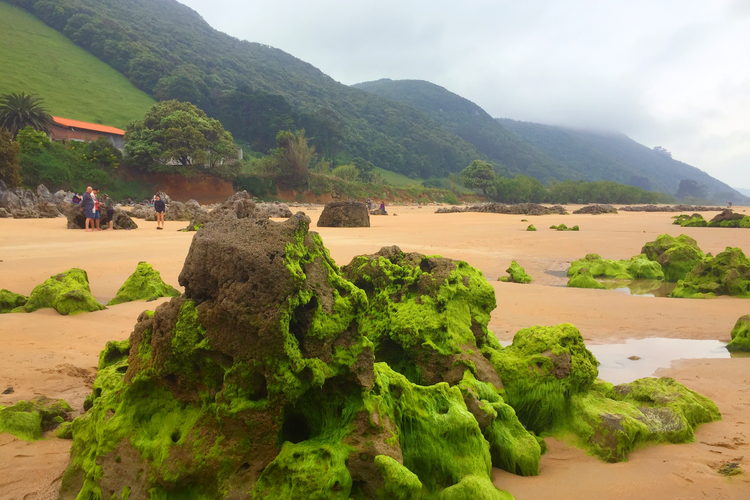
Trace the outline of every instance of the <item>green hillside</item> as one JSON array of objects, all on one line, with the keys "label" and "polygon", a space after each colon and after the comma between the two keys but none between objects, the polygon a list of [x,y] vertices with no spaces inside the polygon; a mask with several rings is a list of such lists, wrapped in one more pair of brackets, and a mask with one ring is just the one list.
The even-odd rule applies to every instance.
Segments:
[{"label": "green hillside", "polygon": [[412,108],[336,82],[316,68],[280,50],[261,44],[241,41],[213,29],[193,10],[173,0],[9,0],[25,9],[122,73],[139,88],[159,99],[173,98],[193,102],[221,121],[241,141],[248,143],[256,150],[265,151],[275,146],[275,134],[279,129],[304,128],[318,151],[328,158],[339,157],[343,160],[359,156],[380,167],[415,177],[437,177],[460,170],[473,160],[483,157],[471,144],[451,133],[426,115]]},{"label": "green hillside", "polygon": [[28,13],[5,2],[0,3],[0,94],[23,91],[41,96],[51,114],[86,121],[124,127],[132,120],[141,118],[154,101],[151,97],[136,88],[120,73],[76,45],[69,40]]},{"label": "green hillside", "polygon": [[747,201],[745,197],[732,188],[693,166],[680,162],[640,144],[622,134],[586,131],[504,119],[495,119],[474,103],[430,82],[415,80],[382,80],[357,84],[357,88],[406,104],[427,114],[451,131],[471,143],[490,159],[505,167],[506,173],[522,173],[547,182],[556,180],[575,179],[590,181],[612,181],[675,195],[682,180],[695,182],[700,193],[697,197],[709,199],[719,203]]}]

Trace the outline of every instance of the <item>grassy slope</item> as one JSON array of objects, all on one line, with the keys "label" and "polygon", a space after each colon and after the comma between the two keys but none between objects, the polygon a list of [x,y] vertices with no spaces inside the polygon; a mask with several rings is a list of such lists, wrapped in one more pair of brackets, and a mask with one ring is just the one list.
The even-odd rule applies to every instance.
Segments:
[{"label": "grassy slope", "polygon": [[153,103],[153,99],[133,86],[123,75],[75,45],[61,34],[22,10],[0,1],[0,94],[23,91],[41,96],[51,114],[69,118],[122,127],[132,120],[139,119]]}]

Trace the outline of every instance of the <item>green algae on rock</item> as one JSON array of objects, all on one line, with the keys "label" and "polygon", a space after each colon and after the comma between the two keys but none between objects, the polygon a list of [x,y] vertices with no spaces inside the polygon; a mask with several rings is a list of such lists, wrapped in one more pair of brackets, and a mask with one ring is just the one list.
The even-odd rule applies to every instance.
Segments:
[{"label": "green algae on rock", "polygon": [[605,289],[605,286],[593,277],[587,268],[581,268],[572,276],[569,279],[566,286],[569,287],[598,289]]},{"label": "green algae on rock", "polygon": [[526,231],[537,231],[537,228],[532,224],[531,224],[527,226]]},{"label": "green algae on rock", "polygon": [[39,440],[44,432],[53,429],[70,418],[71,408],[68,403],[61,399],[51,399],[44,396],[38,396],[28,401],[20,401],[9,407],[0,407],[0,433],[9,433],[28,441]]},{"label": "green algae on rock", "polygon": [[[237,496],[293,498],[302,490],[307,498],[391,498],[393,490],[412,497],[434,498],[454,486],[461,491],[484,491],[488,498],[504,498],[492,484],[490,447],[458,387],[443,383],[424,388],[382,364],[374,364],[374,343],[363,335],[361,326],[369,303],[365,292],[343,277],[316,234],[308,232],[309,219],[299,213],[284,223],[262,220],[216,221],[197,232],[179,279],[186,293],[140,316],[128,344],[109,344],[100,358],[100,368],[86,414],[74,422],[71,463],[63,479],[62,498],[97,496],[126,491],[133,497],[147,496],[220,498]],[[482,275],[465,264],[437,265],[448,273],[436,283],[428,272],[421,282],[437,294],[442,302],[431,306],[458,313],[460,322],[445,313],[441,320],[452,322],[452,331],[475,341],[469,306],[451,307],[450,297],[470,294],[478,286],[488,304],[475,305],[474,315],[484,321],[476,331],[484,334],[495,297]]]},{"label": "green algae on rock", "polygon": [[141,261],[137,265],[135,270],[126,280],[120,288],[114,298],[109,301],[107,305],[114,305],[126,302],[141,300],[150,301],[162,297],[174,297],[180,295],[180,292],[163,281],[159,272],[146,262]]},{"label": "green algae on rock", "polygon": [[[538,474],[542,443],[535,433],[574,432],[575,399],[596,391],[596,362],[572,324],[521,330],[510,347],[503,349],[487,327],[495,302],[494,290],[479,271],[464,262],[403,252],[397,247],[387,247],[338,268],[302,213],[281,224],[263,219],[217,220],[196,233],[179,280],[186,293],[140,315],[129,340],[109,343],[100,356],[98,374],[86,403],[87,412],[73,422],[71,460],[62,480],[61,498],[143,497],[160,498],[354,498],[511,498],[491,483],[492,465],[524,475]],[[602,408],[623,406],[628,413],[639,406],[606,393]],[[647,387],[641,391],[657,400],[660,394]],[[594,446],[580,431],[584,447]]]},{"label": "green algae on rock", "polygon": [[569,227],[566,224],[562,223],[558,225],[552,225],[548,228],[555,230],[560,231],[579,231],[580,229],[578,225],[576,225]]},{"label": "green algae on rock", "polygon": [[702,215],[697,213],[691,215],[683,214],[673,217],[674,221],[673,224],[678,225],[682,227],[704,227],[708,226],[708,222],[704,219]]},{"label": "green algae on rock", "polygon": [[630,451],[648,442],[656,443],[660,442],[681,443],[693,441],[695,428],[698,424],[718,420],[720,416],[719,410],[712,401],[692,391],[670,378],[642,378],[630,383],[616,386],[599,381],[591,392],[573,395],[571,416],[568,426],[581,441],[592,453],[608,462],[625,461]]},{"label": "green algae on rock", "polygon": [[739,248],[728,247],[714,257],[708,256],[698,264],[681,280],[676,285],[670,296],[685,298],[702,298],[720,295],[728,295],[740,297],[750,297],[750,261]]},{"label": "green algae on rock", "polygon": [[531,282],[532,278],[526,272],[515,260],[512,260],[511,264],[506,270],[509,276],[503,276],[497,279],[500,281],[526,284]]},{"label": "green algae on rock", "polygon": [[734,352],[741,351],[750,352],[750,315],[744,315],[738,319],[731,332],[731,340],[726,346],[728,350]]},{"label": "green algae on rock", "polygon": [[676,237],[666,234],[662,234],[653,241],[645,244],[641,251],[648,259],[659,263],[663,269],[664,275],[664,280],[672,282],[676,282],[682,279],[697,265],[703,260],[704,254],[694,239],[686,235],[681,235]]},{"label": "green algae on rock", "polygon": [[636,447],[651,443],[693,441],[695,426],[720,418],[718,410],[713,402],[668,378],[647,378],[616,386],[597,380],[597,362],[585,346],[578,330],[568,323],[552,327],[534,327],[518,331],[511,346],[503,351],[488,353],[501,376],[504,386],[504,398],[515,410],[525,427],[543,435],[574,436],[575,442],[606,461],[622,461]]},{"label": "green algae on rock", "polygon": [[6,289],[0,289],[0,314],[12,312],[14,308],[15,309],[21,307],[25,305],[28,299],[26,296],[12,292]]},{"label": "green algae on rock", "polygon": [[96,301],[91,293],[86,272],[78,268],[73,268],[67,271],[51,277],[33,289],[24,307],[25,312],[32,312],[38,309],[48,307],[54,308],[59,313],[65,315],[102,310],[104,306]]}]

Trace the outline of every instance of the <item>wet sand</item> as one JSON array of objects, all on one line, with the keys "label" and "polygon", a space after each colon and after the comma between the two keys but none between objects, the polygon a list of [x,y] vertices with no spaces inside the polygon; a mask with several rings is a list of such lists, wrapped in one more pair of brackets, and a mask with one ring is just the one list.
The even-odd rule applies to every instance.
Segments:
[{"label": "wet sand", "polygon": [[[501,341],[511,341],[514,331],[527,326],[569,322],[575,324],[589,343],[612,343],[631,338],[657,337],[726,340],[737,317],[750,312],[750,299],[723,298],[702,300],[642,297],[604,290],[567,289],[561,273],[570,261],[594,252],[608,258],[627,258],[639,252],[642,245],[662,233],[687,234],[695,238],[703,250],[716,253],[731,245],[750,253],[750,230],[711,228],[682,228],[672,225],[671,213],[627,213],[601,215],[531,216],[468,213],[434,214],[434,207],[390,207],[393,216],[372,216],[370,228],[317,228],[315,224],[321,208],[306,210],[334,258],[342,266],[356,255],[375,252],[383,246],[397,244],[404,250],[465,260],[481,270],[495,289],[498,306],[489,325]],[[543,456],[541,476],[525,478],[495,470],[495,483],[520,499],[555,498],[696,498],[750,499],[750,358],[680,361],[658,372],[675,378],[718,402],[724,419],[699,427],[695,444],[651,446],[634,452],[628,462],[608,465],[563,442],[548,438],[548,453]],[[41,281],[73,266],[87,270],[94,296],[105,303],[141,260],[148,260],[174,287],[193,234],[176,231],[187,223],[168,221],[166,231],[155,231],[155,223],[138,220],[139,230],[91,233],[65,229],[65,219],[22,220],[0,219],[0,287],[26,294]],[[107,340],[127,338],[140,311],[158,306],[160,301],[123,304],[98,312],[66,317],[49,310],[0,316],[0,390],[12,385],[14,393],[0,396],[2,406],[37,395],[64,398],[80,411],[101,349]],[[70,441],[51,438],[30,444],[5,434],[0,435],[0,498],[52,498],[67,461]],[[512,258],[517,260],[535,280],[528,285],[497,282]],[[728,479],[715,471],[725,461],[738,461],[746,472]],[[546,228],[556,223],[581,226],[581,232],[557,232]],[[539,228],[537,232],[524,231],[529,222]]]}]

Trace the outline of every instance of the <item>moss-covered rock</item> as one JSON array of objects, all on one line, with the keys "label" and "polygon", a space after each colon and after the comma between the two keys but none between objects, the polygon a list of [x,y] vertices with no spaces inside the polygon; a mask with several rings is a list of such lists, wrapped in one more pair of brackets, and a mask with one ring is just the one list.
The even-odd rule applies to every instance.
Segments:
[{"label": "moss-covered rock", "polygon": [[669,378],[643,378],[630,383],[613,387],[609,384],[600,382],[588,393],[574,395],[571,402],[572,411],[568,426],[590,451],[604,460],[614,462],[625,460],[630,451],[647,442],[662,442],[679,443],[693,441],[695,428],[698,424],[720,419],[720,413],[713,402]]},{"label": "moss-covered rock", "polygon": [[[474,486],[498,493],[490,479],[491,449],[458,387],[443,383],[421,387],[383,364],[374,364],[375,345],[386,339],[386,332],[375,333],[380,323],[399,316],[397,311],[369,315],[367,292],[343,277],[316,234],[308,232],[309,219],[299,214],[285,223],[248,219],[211,223],[196,234],[180,278],[186,294],[140,316],[128,343],[110,343],[100,357],[99,373],[86,404],[90,411],[74,422],[71,464],[63,479],[62,497],[99,496],[108,491],[128,491],[131,496],[192,496],[214,498],[241,496],[296,498],[301,490],[307,498],[383,498],[398,490],[430,498],[471,476]],[[392,327],[394,336],[412,344],[417,333],[435,341],[435,353],[449,357],[460,380],[475,358],[481,364],[475,335],[490,343],[486,326],[494,301],[492,290],[478,271],[463,263],[385,251],[397,264],[382,255],[359,262],[373,270],[405,273],[399,277],[382,274],[383,285],[412,305]],[[437,318],[415,323],[405,313],[418,313],[420,303]],[[514,420],[509,411],[496,419]],[[465,352],[465,343],[475,346],[476,352]],[[368,289],[376,301],[375,285]],[[409,274],[418,281],[405,283]],[[372,341],[363,332],[374,333]]]},{"label": "moss-covered rock", "polygon": [[130,275],[119,289],[116,295],[107,305],[114,305],[126,302],[141,300],[150,301],[162,297],[174,297],[180,295],[179,291],[170,285],[166,284],[161,278],[161,274],[149,264],[143,261],[138,263],[134,272]]},{"label": "moss-covered rock", "polygon": [[515,260],[512,260],[511,264],[506,270],[509,276],[503,276],[499,278],[499,281],[507,282],[520,283],[526,284],[531,282],[532,278],[526,272],[523,267],[518,264]]},{"label": "moss-covered rock", "polygon": [[750,261],[739,248],[728,247],[714,257],[708,256],[692,269],[683,280],[679,281],[671,293],[671,297],[692,298],[699,298],[712,297],[718,295],[728,295],[742,297],[750,297]]},{"label": "moss-covered rock", "polygon": [[708,222],[704,219],[702,215],[697,213],[691,215],[683,214],[673,217],[674,221],[673,224],[678,225],[682,227],[704,227],[708,226]]},{"label": "moss-covered rock", "polygon": [[676,282],[682,279],[698,264],[703,260],[704,254],[694,239],[686,235],[681,235],[676,237],[666,234],[662,234],[653,241],[645,244],[641,252],[650,260],[658,262],[662,267],[664,274],[664,279],[671,282]]},{"label": "moss-covered rock", "polygon": [[531,224],[527,226],[526,231],[537,231],[537,228],[532,224]]},{"label": "moss-covered rock", "polygon": [[9,407],[0,407],[0,433],[10,433],[22,439],[30,441],[40,439],[45,431],[51,430],[69,419],[73,409],[63,399],[51,399],[43,396],[39,396],[27,401],[20,401]]},{"label": "moss-covered rock", "polygon": [[566,286],[571,287],[580,288],[603,289],[606,287],[593,277],[587,268],[580,268],[578,272],[569,278]]},{"label": "moss-covered rock", "polygon": [[[492,465],[521,474],[538,474],[541,442],[532,431],[546,433],[561,429],[575,433],[573,400],[595,391],[596,363],[575,327],[564,325],[520,330],[510,347],[503,349],[486,327],[495,304],[494,292],[481,273],[464,262],[403,252],[395,246],[358,258],[340,271],[316,234],[308,232],[309,219],[299,213],[283,224],[251,218],[213,221],[195,235],[179,280],[186,292],[153,310],[142,313],[128,341],[108,343],[100,357],[98,374],[86,403],[87,413],[73,422],[71,461],[62,481],[61,498],[97,498],[117,494],[133,497],[178,498],[509,498],[491,484]],[[607,394],[611,407],[637,407]]]},{"label": "moss-covered rock", "polygon": [[91,293],[86,272],[81,269],[73,268],[65,272],[53,276],[33,289],[24,307],[25,312],[31,312],[41,308],[52,307],[59,313],[64,315],[75,314],[82,312],[90,312],[104,309],[104,306],[96,301]]},{"label": "moss-covered rock", "polygon": [[604,259],[599,254],[588,254],[583,258],[572,262],[568,269],[567,274],[570,278],[574,276],[584,269],[593,277],[616,279],[631,279],[632,277],[628,270],[628,261]]},{"label": "moss-covered rock", "polygon": [[21,307],[25,305],[28,299],[26,296],[12,292],[6,289],[0,289],[0,314],[4,313],[8,313],[17,308]]},{"label": "moss-covered rock", "polygon": [[750,315],[744,315],[737,320],[731,332],[731,340],[726,346],[728,350],[733,352],[740,351],[750,352]]},{"label": "moss-covered rock", "polygon": [[503,396],[508,404],[513,407],[523,425],[534,432],[541,432],[553,428],[568,412],[571,395],[588,391],[598,374],[597,361],[585,345],[579,331],[571,324],[563,324],[555,326],[538,326],[520,330],[515,334],[512,344],[503,350],[483,350],[502,378],[504,389]]},{"label": "moss-covered rock", "polygon": [[575,226],[569,227],[563,223],[562,223],[558,225],[552,225],[548,228],[559,231],[579,231],[580,229],[578,225],[573,225]]}]

